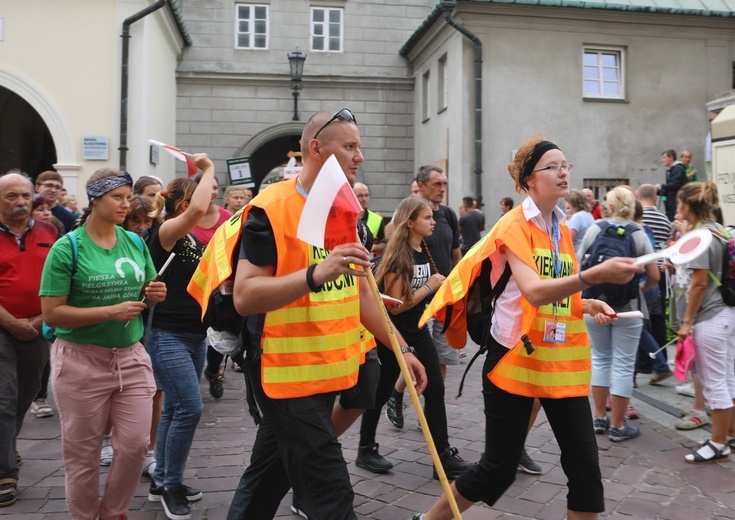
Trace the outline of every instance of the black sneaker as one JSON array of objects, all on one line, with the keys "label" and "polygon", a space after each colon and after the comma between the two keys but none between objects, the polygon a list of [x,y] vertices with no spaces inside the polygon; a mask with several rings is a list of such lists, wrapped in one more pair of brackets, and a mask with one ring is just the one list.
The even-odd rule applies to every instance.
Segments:
[{"label": "black sneaker", "polygon": [[223,384],[223,377],[219,373],[215,374],[211,374],[205,370],[204,374],[209,383],[209,392],[212,397],[216,399],[222,398],[224,393]]},{"label": "black sneaker", "polygon": [[[462,473],[474,464],[463,460],[458,454],[457,448],[450,447],[438,454],[448,480],[454,480],[459,477]],[[439,477],[435,468],[433,470],[433,478],[438,481]]]},{"label": "black sneaker", "polygon": [[366,446],[360,446],[358,449],[358,455],[356,461],[356,465],[361,468],[370,471],[374,473],[381,474],[386,472],[393,468],[393,464],[380,455],[378,450],[379,446],[376,442]]},{"label": "black sneaker", "polygon": [[[153,482],[152,482],[149,489],[148,500],[152,502],[160,502],[162,498],[163,486],[158,486]],[[181,485],[185,490],[185,495],[188,502],[192,502],[197,501],[201,499],[203,495],[202,491],[185,485]]]},{"label": "black sneaker", "polygon": [[524,472],[528,474],[536,475],[540,475],[542,471],[541,467],[534,461],[530,457],[527,452],[525,448],[522,451],[519,463],[518,470]]},{"label": "black sneaker", "polygon": [[301,509],[299,504],[298,504],[296,499],[295,496],[292,499],[291,511],[307,520],[308,520],[308,517],[306,513]]},{"label": "black sneaker", "polygon": [[404,417],[403,413],[405,406],[402,400],[400,401],[391,396],[386,404],[385,415],[389,423],[395,428],[402,431],[404,428]]},{"label": "black sneaker", "polygon": [[162,503],[166,516],[171,520],[189,520],[191,517],[191,511],[189,503],[186,496],[186,488],[183,484],[169,489],[164,488],[162,491]]}]

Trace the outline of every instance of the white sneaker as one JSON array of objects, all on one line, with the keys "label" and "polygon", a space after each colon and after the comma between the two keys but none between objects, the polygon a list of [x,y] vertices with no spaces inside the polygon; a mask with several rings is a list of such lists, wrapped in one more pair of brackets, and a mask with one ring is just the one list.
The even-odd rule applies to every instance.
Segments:
[{"label": "white sneaker", "polygon": [[53,416],[54,412],[50,405],[47,404],[45,399],[36,399],[32,404],[30,409],[31,413],[34,413],[38,418],[49,417]]},{"label": "white sneaker", "polygon": [[710,420],[706,412],[693,409],[687,412],[684,417],[674,424],[675,428],[682,430],[692,430],[703,426],[710,423]]},{"label": "white sneaker", "polygon": [[103,466],[110,466],[112,461],[113,455],[113,448],[111,444],[111,436],[105,436],[103,440],[102,450],[101,448],[100,465]]},{"label": "white sneaker", "polygon": [[686,396],[690,397],[694,397],[694,389],[692,383],[687,383],[685,384],[676,386],[675,389],[677,393]]},{"label": "white sneaker", "polygon": [[156,461],[154,453],[155,452],[149,451],[146,456],[143,471],[143,475],[152,478],[156,468]]}]

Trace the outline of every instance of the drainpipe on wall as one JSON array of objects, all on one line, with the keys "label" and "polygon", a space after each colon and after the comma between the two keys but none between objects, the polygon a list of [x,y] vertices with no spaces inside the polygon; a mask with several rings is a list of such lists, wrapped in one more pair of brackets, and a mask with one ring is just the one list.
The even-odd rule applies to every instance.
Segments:
[{"label": "drainpipe on wall", "polygon": [[474,43],[475,94],[475,164],[474,180],[475,194],[481,204],[482,201],[482,42],[474,33],[452,18],[452,13],[455,6],[456,8],[456,1],[452,0],[442,0],[442,6],[447,24],[454,28]]},{"label": "drainpipe on wall", "polygon": [[128,106],[129,50],[130,30],[130,26],[134,23],[154,12],[166,5],[168,0],[160,0],[155,3],[142,10],[126,19],[123,23],[122,37],[121,78],[120,126],[119,150],[120,154],[120,170],[125,172],[127,166],[126,162],[127,158]]}]

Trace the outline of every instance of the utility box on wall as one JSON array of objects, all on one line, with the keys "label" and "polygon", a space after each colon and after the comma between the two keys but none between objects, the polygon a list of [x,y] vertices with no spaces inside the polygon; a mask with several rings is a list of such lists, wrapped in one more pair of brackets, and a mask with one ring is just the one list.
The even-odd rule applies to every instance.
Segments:
[{"label": "utility box on wall", "polygon": [[724,108],[712,122],[712,177],[717,186],[725,225],[735,225],[735,105],[731,105]]}]

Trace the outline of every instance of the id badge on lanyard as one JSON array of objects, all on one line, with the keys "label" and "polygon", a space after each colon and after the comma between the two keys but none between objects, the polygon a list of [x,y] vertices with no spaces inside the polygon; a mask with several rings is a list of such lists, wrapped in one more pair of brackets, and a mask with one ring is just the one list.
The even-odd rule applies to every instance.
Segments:
[{"label": "id badge on lanyard", "polygon": [[[564,343],[566,332],[566,323],[558,323],[558,302],[553,302],[553,308],[554,320],[546,320],[544,326],[544,334],[543,338],[545,342],[556,343]],[[550,237],[552,244],[551,252],[553,265],[552,274],[553,278],[557,278],[561,276],[561,257],[559,245],[560,235],[558,221],[556,213],[552,213],[552,232]]]}]

